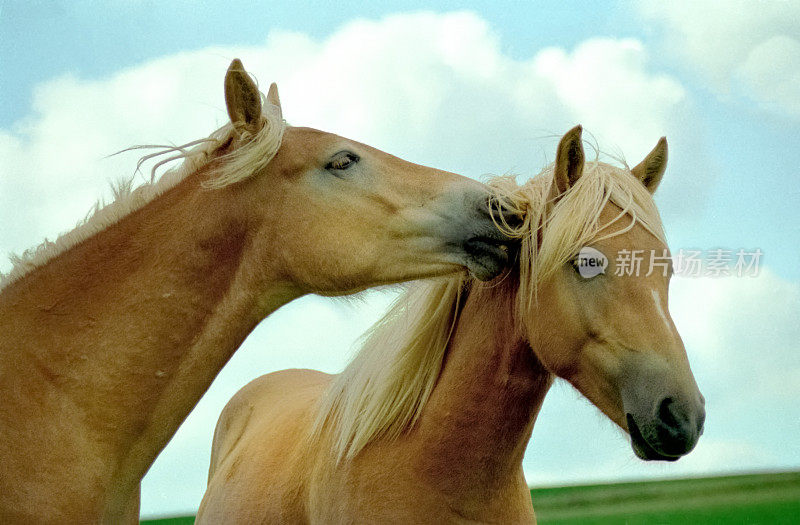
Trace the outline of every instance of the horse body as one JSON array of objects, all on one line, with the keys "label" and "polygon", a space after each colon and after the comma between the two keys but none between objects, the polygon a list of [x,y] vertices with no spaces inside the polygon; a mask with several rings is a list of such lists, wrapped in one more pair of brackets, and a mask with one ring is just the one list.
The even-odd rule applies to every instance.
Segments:
[{"label": "horse body", "polygon": [[[508,294],[513,278],[493,287],[475,288],[465,298],[437,383],[414,426],[394,441],[375,440],[339,468],[319,467],[320,476],[313,476],[309,500],[314,502],[311,523],[530,523],[533,519],[529,491],[522,469],[522,459],[538,412],[553,378],[540,364],[513,322],[513,295]],[[330,462],[329,452],[323,445],[318,462]]]},{"label": "horse body", "polygon": [[197,151],[187,153],[182,172],[165,174],[168,183],[145,186],[110,206],[129,206],[113,220],[103,210],[54,249],[46,248],[15,268],[0,290],[0,468],[0,522],[135,523],[138,519],[139,481],[231,355],[259,321],[284,304],[307,293],[334,295],[423,276],[446,274],[467,266],[477,275],[489,279],[503,264],[502,238],[489,214],[487,190],[480,184],[452,174],[408,163],[362,144],[316,130],[284,126],[274,84],[263,108],[260,93],[236,60],[226,75],[226,99],[231,122]]},{"label": "horse body", "polygon": [[[215,432],[208,490],[198,513],[197,523],[472,523],[476,522],[527,523],[533,519],[529,493],[520,464],[536,415],[550,383],[550,376],[524,351],[528,346],[501,345],[486,347],[469,345],[474,352],[464,352],[460,346],[457,361],[447,365],[444,375],[416,427],[393,442],[376,441],[363,450],[355,459],[321,476],[314,475],[320,462],[329,461],[326,447],[309,447],[306,436],[315,416],[314,410],[330,383],[331,376],[308,370],[287,370],[260,377],[238,392],[223,412]],[[472,402],[470,414],[464,414],[463,407],[453,410],[452,404]],[[486,358],[498,367],[487,375]],[[455,388],[468,373],[468,388]],[[469,304],[463,315],[482,315],[480,311],[469,312]],[[476,334],[467,331],[455,337],[471,337]],[[459,366],[468,358],[472,358],[470,367]],[[508,335],[495,333],[506,341]],[[487,349],[498,353],[486,356]]]},{"label": "horse body", "polygon": [[[452,278],[435,283],[421,283],[398,302],[385,321],[372,332],[354,361],[337,377],[306,371],[278,371],[251,382],[224,410],[215,433],[208,487],[196,523],[527,523],[535,521],[529,490],[522,472],[522,459],[541,405],[555,377],[565,378],[631,437],[632,448],[641,459],[674,461],[694,448],[704,423],[703,401],[692,376],[683,346],[666,310],[668,274],[652,273],[636,277],[615,274],[615,262],[609,262],[607,273],[587,279],[576,271],[575,253],[587,240],[578,227],[573,239],[548,244],[573,226],[558,220],[586,220],[560,199],[577,199],[587,187],[569,194],[583,173],[583,154],[579,127],[561,139],[551,186],[538,190],[544,227],[529,227],[523,238],[520,265],[488,284]],[[654,191],[664,170],[665,144],[661,144],[631,175],[619,170],[603,183],[608,188],[597,195],[598,214],[588,213],[590,246],[607,256],[634,248],[643,252],[645,266],[666,248],[651,198],[644,191]],[[609,188],[618,182],[631,191],[627,210],[617,204],[628,199]],[[567,242],[565,258],[553,256],[561,242]],[[549,268],[536,265],[555,257]],[[539,275],[526,287],[534,270]]]}]

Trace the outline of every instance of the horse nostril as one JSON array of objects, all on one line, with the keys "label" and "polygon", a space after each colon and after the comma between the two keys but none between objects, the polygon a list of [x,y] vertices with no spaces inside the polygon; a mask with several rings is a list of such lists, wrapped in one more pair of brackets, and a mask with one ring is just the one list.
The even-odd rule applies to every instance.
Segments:
[{"label": "horse nostril", "polygon": [[498,206],[496,210],[496,214],[502,217],[502,219],[510,228],[515,229],[519,227],[523,224],[524,220],[522,216],[516,211],[510,209],[506,207]]},{"label": "horse nostril", "polygon": [[516,229],[523,225],[524,220],[523,217],[517,213],[506,208],[502,208],[500,211],[509,227]]},{"label": "horse nostril", "polygon": [[510,228],[516,228],[522,225],[523,221],[523,217],[516,211],[502,205],[493,194],[484,199],[480,207],[480,211],[484,214],[496,217],[500,222],[504,221]]},{"label": "horse nostril", "polygon": [[658,412],[659,418],[663,424],[670,428],[675,429],[681,425],[676,416],[674,410],[674,400],[670,397],[666,397],[660,404]]}]

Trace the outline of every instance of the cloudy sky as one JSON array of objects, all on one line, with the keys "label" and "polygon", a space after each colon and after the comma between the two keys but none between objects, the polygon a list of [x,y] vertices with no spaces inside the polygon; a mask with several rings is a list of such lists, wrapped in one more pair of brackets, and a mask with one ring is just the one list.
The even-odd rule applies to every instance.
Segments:
[{"label": "cloudy sky", "polygon": [[[621,1],[596,8],[596,2],[507,2],[323,2],[275,2],[264,8],[236,0],[212,8],[199,2],[77,2],[5,0],[0,7],[0,252],[19,252],[69,228],[84,216],[96,199],[109,197],[109,182],[131,175],[137,156],[105,157],[133,144],[181,143],[203,137],[225,121],[221,79],[230,60],[238,56],[263,85],[277,80],[287,121],[339,133],[417,162],[475,177],[512,172],[524,181],[552,160],[558,136],[580,122],[603,149],[636,163],[665,134],[670,143],[670,164],[657,198],[673,250],[762,250],[758,277],[682,277],[672,281],[670,309],[683,336],[709,412],[705,433],[694,453],[674,464],[646,464],[636,460],[624,436],[566,384],[556,384],[546,401],[523,465],[532,485],[692,475],[800,467],[800,212],[800,40],[800,3],[784,1],[728,2],[722,10],[711,0],[680,3]],[[286,306],[261,324],[237,353],[144,479],[142,513],[146,516],[194,511],[204,491],[212,431],[218,414],[231,395],[256,375],[291,367],[308,367],[334,372],[343,367],[358,335],[380,316],[394,292],[373,292],[354,304],[309,297]],[[0,271],[11,268],[3,256]]]}]

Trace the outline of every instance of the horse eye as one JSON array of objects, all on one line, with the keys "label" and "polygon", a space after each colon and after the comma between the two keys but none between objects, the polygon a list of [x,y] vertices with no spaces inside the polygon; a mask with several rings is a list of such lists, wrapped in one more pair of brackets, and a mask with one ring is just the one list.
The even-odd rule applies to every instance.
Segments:
[{"label": "horse eye", "polygon": [[575,273],[579,274],[582,278],[586,279],[587,277],[581,269],[582,265],[581,260],[579,256],[577,256],[571,260],[570,263]]},{"label": "horse eye", "polygon": [[351,152],[344,151],[336,154],[325,167],[328,170],[340,171],[347,169],[359,161],[360,159],[357,155]]},{"label": "horse eye", "polygon": [[608,265],[608,261],[604,254],[598,250],[590,247],[586,247],[569,261],[576,273],[585,280],[591,279],[601,274],[605,274]]}]

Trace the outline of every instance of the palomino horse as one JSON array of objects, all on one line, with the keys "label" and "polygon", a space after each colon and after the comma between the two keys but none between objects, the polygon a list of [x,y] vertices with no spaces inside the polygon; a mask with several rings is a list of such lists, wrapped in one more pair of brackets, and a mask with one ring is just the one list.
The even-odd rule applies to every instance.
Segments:
[{"label": "palomino horse", "polygon": [[138,521],[139,483],[148,468],[240,343],[260,321],[284,303],[308,293],[345,294],[375,285],[446,274],[467,267],[480,279],[495,277],[505,263],[502,238],[489,209],[490,192],[487,186],[453,174],[412,164],[362,144],[317,130],[285,126],[274,83],[265,101],[237,59],[224,77],[229,123],[191,150],[172,148],[184,165],[135,191],[123,187],[116,200],[77,229],[17,260],[14,270],[2,280],[0,310],[0,522],[117,523]]},{"label": "palomino horse", "polygon": [[[555,376],[565,378],[629,435],[636,455],[645,460],[674,460],[692,450],[702,430],[705,404],[691,373],[683,344],[667,312],[668,264],[660,219],[651,196],[666,167],[666,143],[663,139],[642,163],[631,171],[595,161],[585,166],[579,126],[563,137],[553,167],[521,188],[507,178],[496,181],[504,198],[528,213],[522,226],[514,230],[523,239],[519,265],[488,285],[460,277],[417,283],[373,330],[353,362],[338,377],[308,370],[288,370],[263,376],[240,390],[223,411],[215,431],[208,488],[198,515],[197,523],[518,523],[535,521],[530,495],[522,470],[522,458],[544,398]],[[644,270],[655,252],[664,271],[629,275],[613,262],[622,250],[642,250]],[[609,260],[606,272],[592,275],[578,255],[588,245]]]}]

